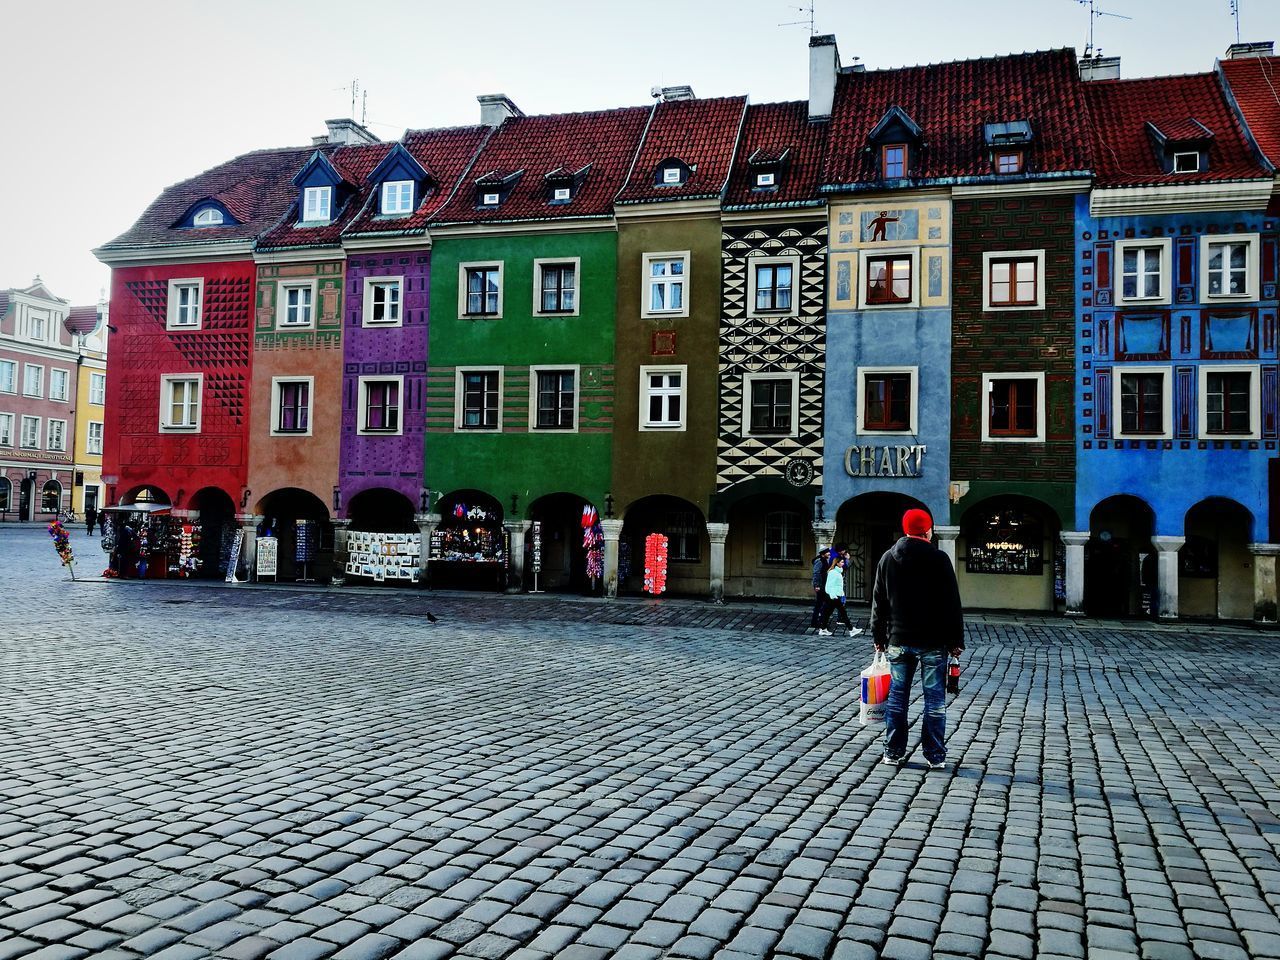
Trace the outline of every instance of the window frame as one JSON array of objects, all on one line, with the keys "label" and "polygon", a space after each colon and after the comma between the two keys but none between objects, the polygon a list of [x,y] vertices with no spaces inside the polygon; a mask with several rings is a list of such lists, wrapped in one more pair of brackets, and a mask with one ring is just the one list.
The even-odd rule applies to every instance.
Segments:
[{"label": "window frame", "polygon": [[682,185],[685,181],[684,168],[677,164],[672,163],[662,166],[658,186],[671,186]]},{"label": "window frame", "polygon": [[[1172,366],[1126,365],[1112,366],[1112,413],[1113,435],[1116,439],[1148,440],[1171,439],[1173,426],[1172,405]],[[1150,375],[1155,374],[1162,376],[1162,430],[1158,432],[1125,432],[1123,420],[1123,377],[1130,375]]]},{"label": "window frame", "polygon": [[[104,421],[87,421],[86,438],[86,454],[102,456],[104,443]],[[94,427],[97,427],[97,436],[95,437]]]},{"label": "window frame", "polygon": [[[504,432],[504,403],[505,367],[496,365],[473,365],[455,367],[454,428],[456,433],[475,434],[498,434]],[[495,421],[493,426],[464,426],[465,412],[465,391],[464,376],[469,373],[497,373]]]},{"label": "window frame", "polygon": [[[691,286],[691,250],[647,252],[642,254],[641,309],[640,314],[642,318],[689,317]],[[652,298],[652,288],[657,282],[670,286],[673,282],[669,273],[667,278],[655,278],[651,276],[651,264],[656,261],[673,261],[681,260],[683,264],[681,279],[678,281],[681,287],[681,306],[675,309],[651,310]]]},{"label": "window frame", "polygon": [[[919,397],[919,366],[900,365],[898,366],[876,366],[858,367],[856,373],[857,392],[855,398],[856,413],[855,432],[858,436],[916,436],[918,431]],[[870,428],[866,427],[865,422],[866,405],[865,401],[866,381],[868,375],[910,375],[910,379],[908,428],[901,430]]]},{"label": "window frame", "polygon": [[[314,405],[314,376],[300,375],[285,375],[271,378],[271,402],[269,435],[273,437],[309,437],[313,435]],[[303,384],[307,385],[306,426],[304,430],[286,430],[281,427],[281,402],[283,398],[283,387],[290,384]]]},{"label": "window frame", "polygon": [[222,226],[225,225],[226,219],[222,211],[216,207],[212,206],[205,206],[196,212],[192,220],[192,226],[202,228]]},{"label": "window frame", "polygon": [[[581,257],[549,257],[533,259],[533,284],[532,315],[536,317],[576,317],[580,315],[582,287],[581,280]],[[568,310],[555,310],[549,311],[542,309],[542,286],[544,270],[552,267],[572,267],[574,272],[573,307]]]},{"label": "window frame", "polygon": [[[914,308],[920,305],[920,247],[866,248],[859,250],[859,276],[857,280],[857,310],[886,310]],[[885,259],[911,259],[911,282],[910,299],[903,301],[881,302],[872,302],[868,300],[870,277],[869,265],[873,261]]]},{"label": "window frame", "polygon": [[[1198,438],[1205,440],[1220,440],[1261,439],[1261,368],[1259,364],[1231,364],[1203,363],[1198,366],[1198,415],[1197,428]],[[1208,431],[1208,396],[1207,383],[1209,375],[1226,373],[1250,375],[1249,404],[1249,431],[1240,433],[1212,432]]]},{"label": "window frame", "polygon": [[[1260,238],[1258,233],[1243,233],[1241,234],[1205,234],[1200,237],[1200,299],[1202,303],[1241,302],[1255,301],[1259,299],[1259,262]],[[1245,292],[1241,294],[1209,294],[1210,281],[1209,260],[1211,247],[1218,244],[1242,244],[1246,246],[1246,266]]]},{"label": "window frame", "polygon": [[[63,453],[67,451],[67,434],[68,420],[58,418],[48,418],[45,427],[45,435],[46,451]],[[53,424],[59,424],[61,428],[57,436],[58,446],[53,446],[54,436]]]},{"label": "window frame", "polygon": [[[24,315],[20,313],[19,337],[35,343],[48,345],[57,343],[56,331],[49,311],[32,307],[27,307]],[[39,324],[38,331],[34,328]]]},{"label": "window frame", "polygon": [[[1042,311],[1046,309],[1045,290],[1045,249],[1026,249],[1022,250],[983,251],[982,295],[984,312]],[[1017,303],[1007,304],[999,304],[992,302],[991,273],[993,262],[1022,261],[1033,260],[1036,266],[1036,301],[1030,304]],[[1016,286],[1016,275],[1012,283]]]},{"label": "window frame", "polygon": [[[372,374],[358,377],[357,388],[357,435],[375,437],[383,436],[403,436],[404,430],[406,407],[403,375],[387,374]],[[368,407],[368,384],[375,383],[389,383],[393,382],[397,384],[397,425],[395,429],[371,428],[366,427]]]},{"label": "window frame", "polygon": [[[365,328],[395,328],[403,326],[405,310],[405,276],[380,275],[364,277],[362,305],[361,326]],[[377,287],[392,284],[398,284],[397,318],[393,320],[373,320],[374,300],[374,292]]]},{"label": "window frame", "polygon": [[93,372],[91,371],[89,375],[89,393],[88,402],[94,405],[105,406],[106,381],[106,372]]},{"label": "window frame", "polygon": [[[202,329],[205,300],[203,295],[204,281],[202,277],[175,278],[168,280],[167,297],[166,329],[173,331],[192,331]],[[196,316],[194,323],[178,322],[183,309],[180,303],[180,290],[190,287],[195,287],[197,301],[195,307]]]},{"label": "window frame", "polygon": [[[383,216],[398,217],[411,215],[415,208],[415,181],[409,180],[387,180],[382,183],[379,192],[379,214]],[[389,209],[388,200],[392,188],[395,188],[397,203],[394,209]],[[405,186],[408,188],[407,206],[402,204]]]},{"label": "window frame", "polygon": [[496,207],[500,205],[502,196],[500,192],[489,192],[481,191],[481,202],[477,206],[484,207]]},{"label": "window frame", "polygon": [[[801,258],[797,255],[789,256],[766,256],[750,257],[746,258],[747,272],[747,290],[746,315],[750,317],[782,317],[799,315],[799,308],[801,277],[800,268]],[[791,270],[791,303],[789,307],[759,309],[757,305],[758,285],[758,267],[790,266]],[[774,290],[778,289],[775,283]]]},{"label": "window frame", "polygon": [[[981,374],[982,431],[981,436],[982,442],[1001,443],[1044,443],[1046,434],[1046,419],[1047,407],[1045,391],[1046,379],[1046,371],[1002,371],[998,372],[985,372]],[[991,416],[991,406],[990,397],[993,385],[1001,381],[1012,381],[1015,380],[1032,380],[1036,382],[1036,400],[1035,407],[1036,425],[1034,434],[992,433],[990,422]]]},{"label": "window frame", "polygon": [[0,447],[13,447],[15,434],[14,431],[15,422],[13,413],[7,412],[0,412]]},{"label": "window frame", "polygon": [[[799,566],[803,564],[803,547],[805,528],[805,516],[800,510],[780,508],[766,512],[764,519],[761,561],[761,565]],[[795,559],[787,558],[785,546],[789,541],[780,539],[778,542],[783,545],[782,556],[772,557],[769,554],[771,519],[777,516],[794,518],[796,535],[795,544]],[[787,524],[783,524],[784,531],[791,529]]]},{"label": "window frame", "polygon": [[[277,282],[276,323],[276,330],[306,330],[315,328],[317,320],[317,279],[307,280],[281,280]],[[309,293],[308,318],[305,323],[290,323],[287,318],[289,309],[288,296],[290,291],[305,290]]]},{"label": "window frame", "polygon": [[[326,224],[332,222],[333,204],[333,187],[329,185],[303,187],[302,208],[300,222],[306,224]],[[324,197],[323,209],[324,215],[313,218],[308,216],[312,205],[311,200],[313,196],[318,199],[315,205],[318,213],[320,205],[319,198]]]},{"label": "window frame", "polygon": [[[486,261],[467,261],[458,263],[458,319],[480,319],[485,320],[502,319],[504,311],[505,260],[488,260]],[[469,301],[469,272],[473,270],[496,270],[497,274],[497,290],[496,311],[491,313],[486,312],[472,313],[468,311]],[[487,296],[487,291],[482,291],[482,296]]]},{"label": "window frame", "polygon": [[[160,375],[160,391],[159,432],[164,433],[201,433],[203,406],[203,386],[204,374],[200,372],[191,373],[165,374]],[[173,400],[172,394],[173,386],[177,382],[194,382],[196,399],[194,406],[195,413],[194,424],[173,424],[168,421],[168,417],[172,410]]]},{"label": "window frame", "polygon": [[[1114,298],[1116,305],[1167,305],[1171,304],[1172,242],[1171,236],[1116,241],[1113,272],[1115,279]],[[1153,248],[1159,249],[1159,294],[1154,297],[1129,297],[1124,294],[1124,281],[1125,277],[1124,262],[1125,254],[1131,250],[1149,250]],[[1143,276],[1140,271],[1137,276]]]},{"label": "window frame", "polygon": [[8,387],[5,386],[3,381],[0,381],[0,393],[17,395],[19,391],[19,362],[15,359],[6,359],[0,359],[0,368],[8,367],[11,371],[11,376]]},{"label": "window frame", "polygon": [[[23,372],[22,395],[26,397],[39,398],[44,398],[44,372],[45,368],[42,364],[23,363]],[[37,385],[34,392],[30,389],[28,385],[30,377],[29,375],[32,370],[38,371],[37,378]]]},{"label": "window frame", "polygon": [[[1025,153],[1022,149],[998,149],[993,151],[992,161],[994,173],[998,176],[1013,176],[1024,172],[1026,160]],[[1015,164],[1013,169],[1001,169],[1004,158],[1015,158]]]},{"label": "window frame", "polygon": [[[41,450],[42,417],[23,414],[20,419],[18,442],[18,448],[26,450]],[[35,426],[32,443],[27,443],[27,423],[34,423]]]},{"label": "window frame", "polygon": [[[882,143],[880,150],[880,172],[882,180],[893,180],[904,179],[908,176],[910,153],[908,144],[904,142]],[[892,177],[889,172],[890,165],[889,151],[900,150],[902,154],[901,163],[901,173]]]},{"label": "window frame", "polygon": [[[49,389],[47,398],[51,401],[68,403],[70,395],[70,371],[64,368],[50,367],[49,372]],[[55,395],[54,386],[56,374],[62,374],[62,390],[61,395]]]},{"label": "window frame", "polygon": [[[529,432],[538,434],[555,433],[564,434],[577,433],[579,428],[579,416],[581,401],[581,383],[580,364],[545,364],[529,366]],[[536,424],[539,410],[539,389],[537,379],[541,373],[571,373],[573,377],[572,425],[568,427],[543,427]]]},{"label": "window frame", "polygon": [[[782,438],[795,438],[799,436],[800,380],[800,371],[778,371],[762,372],[747,372],[742,374],[740,433],[742,437],[754,437],[763,439]],[[758,381],[778,381],[787,379],[792,385],[792,412],[790,429],[786,431],[772,431],[758,432],[753,430],[751,422],[753,384]]]},{"label": "window frame", "polygon": [[[640,366],[638,428],[642,432],[683,432],[687,430],[688,414],[688,364],[651,364]],[[680,377],[679,397],[680,401],[680,415],[678,421],[649,421],[648,416],[650,393],[649,377],[656,375],[670,375],[677,373]],[[667,396],[673,395],[664,388],[662,395]]]},{"label": "window frame", "polygon": [[[1201,153],[1198,151],[1173,151],[1171,161],[1171,173],[1178,174],[1193,173],[1197,173],[1201,172]],[[1193,157],[1195,163],[1193,168],[1189,169],[1179,169],[1179,160],[1188,157]]]},{"label": "window frame", "polygon": [[768,189],[777,187],[777,173],[768,171],[756,172],[755,179],[754,189]]}]

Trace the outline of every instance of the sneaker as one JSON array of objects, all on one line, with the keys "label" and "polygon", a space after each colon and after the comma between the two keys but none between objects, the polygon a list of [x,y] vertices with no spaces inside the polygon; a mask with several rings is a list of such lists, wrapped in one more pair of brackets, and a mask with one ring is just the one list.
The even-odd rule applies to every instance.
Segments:
[{"label": "sneaker", "polygon": [[851,638],[861,635],[864,631],[860,628],[850,628],[847,635]]},{"label": "sneaker", "polygon": [[882,764],[897,768],[903,766],[906,761],[906,757],[893,758],[886,754],[882,759]]},{"label": "sneaker", "polygon": [[928,767],[931,770],[944,770],[947,768],[947,764],[945,760],[940,760],[938,761],[933,761],[929,762]]},{"label": "sneaker", "polygon": [[832,631],[824,628],[820,628],[816,631],[818,636],[832,636]]}]

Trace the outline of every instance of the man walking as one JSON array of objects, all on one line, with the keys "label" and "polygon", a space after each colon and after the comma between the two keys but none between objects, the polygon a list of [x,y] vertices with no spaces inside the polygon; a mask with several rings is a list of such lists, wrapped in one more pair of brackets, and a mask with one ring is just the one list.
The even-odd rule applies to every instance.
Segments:
[{"label": "man walking", "polygon": [[963,623],[956,575],[947,556],[931,544],[932,519],[925,510],[911,509],[903,517],[904,536],[882,557],[877,567],[870,620],[875,649],[888,652],[892,679],[886,706],[884,764],[899,766],[905,762],[907,750],[907,711],[912,681],[917,668],[920,672],[924,697],[922,728],[922,751],[931,770],[946,768],[945,723],[948,653],[957,656],[964,650]]},{"label": "man walking", "polygon": [[811,581],[815,596],[811,619],[811,628],[816,629],[820,627],[820,618],[826,603],[824,588],[830,547],[822,547],[813,561]]}]

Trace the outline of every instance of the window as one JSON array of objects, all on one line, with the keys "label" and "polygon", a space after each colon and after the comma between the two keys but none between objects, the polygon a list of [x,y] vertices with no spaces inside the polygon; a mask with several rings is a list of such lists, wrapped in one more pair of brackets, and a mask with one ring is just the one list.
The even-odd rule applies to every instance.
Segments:
[{"label": "window", "polygon": [[199,279],[169,280],[168,293],[168,302],[167,325],[168,329],[198,329],[201,325],[201,307],[203,280]]},{"label": "window", "polygon": [[1200,153],[1193,151],[1189,152],[1175,152],[1173,156],[1173,172],[1178,173],[1190,173],[1199,172],[1200,168]]},{"label": "window", "polygon": [[0,446],[13,446],[13,435],[14,415],[10,413],[0,413]]},{"label": "window", "polygon": [[675,367],[640,367],[640,430],[684,430],[684,389],[686,366]]},{"label": "window", "polygon": [[59,419],[49,419],[47,433],[47,450],[61,452],[65,450],[66,421]]},{"label": "window", "polygon": [[1204,265],[1202,284],[1202,299],[1218,298],[1257,299],[1256,287],[1257,235],[1202,237],[1202,261]]},{"label": "window", "polygon": [[994,574],[1042,576],[1044,565],[1044,523],[1039,517],[1012,504],[1007,500],[997,498],[980,512],[975,511],[968,516],[963,531],[967,545],[966,572],[972,574]]},{"label": "window", "polygon": [[568,202],[572,196],[572,188],[568,187],[557,187],[553,189],[553,202]]},{"label": "window", "polygon": [[460,264],[462,284],[462,299],[460,316],[475,316],[500,317],[502,309],[502,264],[498,263]]},{"label": "window", "polygon": [[401,294],[402,278],[396,277],[366,277],[363,317],[363,326],[399,326],[401,322]]},{"label": "window", "polygon": [[889,257],[867,257],[867,277],[866,302],[871,305],[884,304],[911,303],[912,299],[912,258],[908,256],[893,256]]},{"label": "window", "polygon": [[45,312],[32,310],[28,312],[27,329],[29,338],[38,342],[45,342],[48,338],[48,316]]},{"label": "window", "polygon": [[1201,437],[1236,437],[1255,438],[1259,436],[1260,404],[1258,367],[1245,366],[1202,365],[1199,369],[1200,385],[1200,409]]},{"label": "window", "polygon": [[69,400],[69,372],[64,369],[54,368],[50,370],[49,393],[49,399],[63,401]]},{"label": "window", "polygon": [[314,379],[310,377],[300,378],[272,378],[272,399],[274,414],[271,431],[272,435],[311,435],[310,402]]},{"label": "window", "polygon": [[677,185],[683,182],[683,177],[681,168],[677,166],[670,166],[662,168],[661,182],[665,185]]},{"label": "window", "polygon": [[41,511],[47,513],[57,513],[61,508],[62,495],[63,489],[61,483],[55,480],[51,479],[43,485],[41,493]]},{"label": "window", "polygon": [[502,377],[500,369],[458,369],[457,389],[459,398],[457,406],[458,412],[455,427],[460,430],[499,431],[499,402]]},{"label": "window", "polygon": [[576,429],[576,369],[545,369],[535,368],[531,371],[535,382],[535,403],[531,427],[536,430],[569,431]]},{"label": "window", "polygon": [[0,392],[9,393],[16,393],[17,362],[8,360],[0,360]]},{"label": "window", "polygon": [[311,327],[313,320],[313,307],[314,287],[312,283],[280,283],[278,326],[282,328]]},{"label": "window", "polygon": [[1166,370],[1145,369],[1118,370],[1119,389],[1118,396],[1120,410],[1119,423],[1121,436],[1162,437],[1168,432],[1171,418],[1168,414],[1169,399],[1166,388]]},{"label": "window", "polygon": [[40,417],[25,416],[21,418],[21,448],[34,449],[39,448],[40,438]]},{"label": "window", "polygon": [[772,172],[763,172],[756,175],[755,187],[759,189],[772,187],[776,187],[776,174]]},{"label": "window", "polygon": [[303,222],[318,223],[329,222],[331,215],[332,187],[328,186],[308,187],[304,189],[304,207]]},{"label": "window", "polygon": [[744,392],[748,406],[745,435],[768,435],[795,436],[797,432],[797,419],[795,411],[795,401],[798,391],[798,373],[786,374],[744,374]]},{"label": "window", "polygon": [[193,220],[194,227],[205,227],[222,225],[225,219],[223,213],[216,208],[211,207],[207,207],[200,210],[195,216]]},{"label": "window", "polygon": [[400,403],[403,378],[360,377],[359,426],[358,432],[362,434],[401,434]]},{"label": "window", "polygon": [[999,151],[994,154],[994,164],[996,173],[1000,175],[1010,175],[1022,172],[1024,159],[1022,151]]},{"label": "window", "polygon": [[105,405],[105,397],[106,375],[102,373],[90,373],[89,380],[89,403],[97,405]]},{"label": "window", "polygon": [[913,367],[866,367],[858,369],[858,392],[857,429],[858,434],[869,433],[915,434],[917,430],[917,370]]},{"label": "window", "polygon": [[984,374],[982,378],[986,404],[983,416],[983,441],[1007,441],[1044,442],[1044,372],[1015,374]]},{"label": "window", "polygon": [[198,430],[200,425],[200,395],[202,383],[202,375],[176,375],[161,377],[162,388],[161,431]]},{"label": "window", "polygon": [[482,198],[481,205],[486,206],[497,206],[500,202],[500,193],[492,192],[488,193],[483,193]]},{"label": "window", "polygon": [[43,396],[43,365],[27,364],[24,367],[24,395],[28,396],[39,397]]},{"label": "window", "polygon": [[986,282],[983,297],[983,308],[988,311],[1040,309],[1044,304],[1044,250],[1031,251],[987,251],[983,253],[983,263]]},{"label": "window", "polygon": [[409,180],[389,181],[383,183],[381,197],[381,212],[385,215],[401,215],[411,213],[413,208],[413,181]]},{"label": "window", "polygon": [[907,153],[907,148],[905,144],[890,144],[882,147],[882,179],[896,179],[905,177],[906,173]]},{"label": "window", "polygon": [[579,261],[575,259],[571,261],[553,261],[535,260],[535,314],[565,314],[576,315],[578,306],[576,294],[576,283]]},{"label": "window", "polygon": [[792,264],[761,264],[754,267],[755,279],[755,311],[783,311],[791,309],[794,271]]},{"label": "window", "polygon": [[689,252],[676,253],[644,254],[645,295],[645,315],[670,315],[687,316],[686,286],[688,279]]},{"label": "window", "polygon": [[764,559],[765,563],[801,563],[801,539],[804,522],[802,515],[795,511],[776,511],[766,514],[765,523]]},{"label": "window", "polygon": [[692,511],[669,511],[666,516],[666,531],[668,538],[668,556],[670,561],[687,562],[698,562],[700,558],[701,528],[697,514]]},{"label": "window", "polygon": [[13,509],[12,502],[12,483],[8,478],[0,476],[0,511],[8,511]]},{"label": "window", "polygon": [[1121,250],[1121,284],[1120,297],[1122,301],[1156,299],[1162,298],[1162,281],[1164,248],[1160,246],[1124,246]]},{"label": "window", "polygon": [[104,426],[102,422],[96,422],[92,421],[87,424],[87,435],[86,452],[89,454],[101,455],[103,451],[103,432]]}]

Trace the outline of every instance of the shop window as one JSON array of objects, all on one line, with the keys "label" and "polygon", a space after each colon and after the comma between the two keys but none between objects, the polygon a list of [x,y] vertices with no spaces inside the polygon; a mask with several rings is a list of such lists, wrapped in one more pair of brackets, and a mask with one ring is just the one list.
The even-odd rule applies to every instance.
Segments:
[{"label": "shop window", "polygon": [[502,263],[473,264],[460,264],[461,293],[460,316],[467,317],[500,317],[502,312]]},{"label": "shop window", "polygon": [[794,435],[796,422],[794,407],[799,375],[792,374],[776,375],[748,374],[745,391],[749,404],[748,435]]},{"label": "shop window", "polygon": [[62,493],[63,489],[61,483],[55,480],[49,480],[43,485],[41,493],[41,511],[47,513],[57,513],[61,509]]},{"label": "shop window", "polygon": [[161,378],[162,390],[161,417],[160,430],[165,431],[199,431],[201,412],[200,398],[202,381],[202,375],[188,375],[165,376]]},{"label": "shop window", "polygon": [[1120,433],[1125,436],[1162,436],[1168,429],[1166,371],[1144,370],[1143,371],[1119,371]]},{"label": "shop window", "polygon": [[278,435],[284,434],[307,435],[311,434],[310,406],[313,378],[308,377],[295,379],[277,378],[273,379],[274,408],[275,414],[272,433]]},{"label": "shop window", "polygon": [[501,386],[501,371],[497,369],[479,370],[458,370],[458,418],[455,425],[459,430],[494,431],[499,430],[499,402]]},{"label": "shop window", "polygon": [[402,378],[360,377],[359,434],[398,434],[402,433],[400,412],[401,406]]},{"label": "shop window", "polygon": [[279,291],[278,326],[284,328],[312,327],[313,317],[314,284],[312,282],[290,283],[280,283]]},{"label": "shop window", "polygon": [[668,556],[671,561],[686,562],[696,562],[700,561],[701,528],[697,514],[692,511],[669,511],[666,516],[666,534],[668,538]]},{"label": "shop window", "polygon": [[8,511],[13,509],[12,502],[12,482],[6,477],[0,477],[0,512]]},{"label": "shop window", "polygon": [[203,279],[171,279],[168,284],[167,329],[192,330],[201,328],[201,314]]},{"label": "shop window", "polygon": [[906,176],[908,149],[906,144],[887,144],[882,147],[881,160],[882,179],[899,179]]},{"label": "shop window", "polygon": [[576,429],[576,371],[572,369],[535,369],[536,403],[533,427],[537,430],[556,431],[570,431]]},{"label": "shop window", "polygon": [[887,257],[868,257],[866,261],[867,271],[866,303],[870,305],[893,304],[903,304],[912,302],[912,258],[908,256],[889,256]]},{"label": "shop window", "polygon": [[39,417],[23,416],[21,420],[21,433],[20,444],[23,449],[38,449],[40,444],[40,430],[41,422]]},{"label": "shop window", "polygon": [[915,433],[916,377],[914,369],[891,369],[859,368],[858,375],[860,384],[859,397],[861,401],[858,412],[858,433],[886,432],[893,433]]},{"label": "shop window", "polygon": [[803,516],[797,511],[775,511],[767,514],[765,520],[764,562],[769,563],[801,563],[801,539],[804,522]]},{"label": "shop window", "polygon": [[539,314],[558,314],[575,315],[577,311],[577,288],[578,260],[569,261],[535,261],[535,275],[537,288],[535,292],[535,312]]},{"label": "shop window", "polygon": [[1201,366],[1200,372],[1202,434],[1209,437],[1218,436],[1251,437],[1256,435],[1258,419],[1257,411],[1258,405],[1256,368],[1243,367]]},{"label": "shop window", "polygon": [[644,315],[688,315],[687,292],[689,252],[676,253],[644,255],[645,286]]},{"label": "shop window", "polygon": [[449,569],[457,571],[487,569],[462,565],[478,564],[499,565],[505,561],[505,548],[501,513],[494,504],[484,504],[468,499],[445,499],[440,505],[441,523],[430,537],[428,558],[431,562],[460,565]]},{"label": "shop window", "polygon": [[984,427],[983,441],[1016,440],[1043,440],[1043,374],[1015,375],[1001,376],[986,374],[983,378],[987,404]]},{"label": "shop window", "polygon": [[642,367],[640,373],[640,430],[682,430],[684,426],[684,398],[685,366],[673,367]]},{"label": "shop window", "polygon": [[981,512],[976,520],[967,525],[966,534],[967,546],[966,571],[971,574],[993,574],[1039,576],[1043,574],[1044,524],[1038,517],[1017,507],[995,506]]},{"label": "shop window", "polygon": [[401,326],[402,285],[404,278],[397,277],[368,277],[365,281],[363,312],[363,326]]}]

